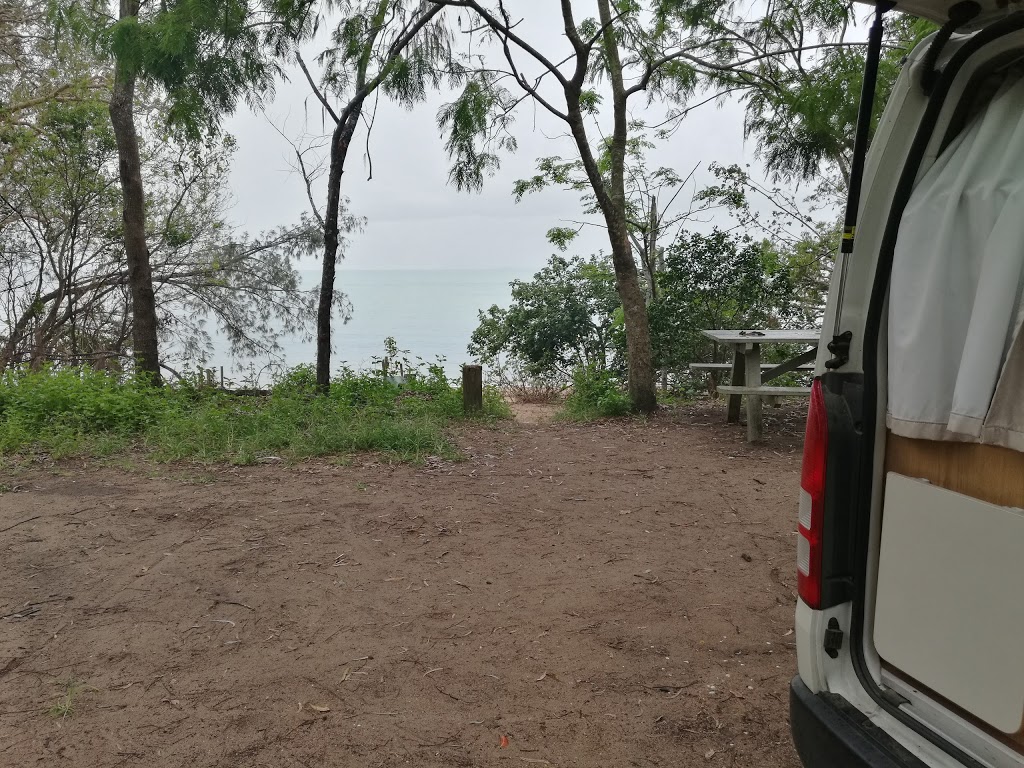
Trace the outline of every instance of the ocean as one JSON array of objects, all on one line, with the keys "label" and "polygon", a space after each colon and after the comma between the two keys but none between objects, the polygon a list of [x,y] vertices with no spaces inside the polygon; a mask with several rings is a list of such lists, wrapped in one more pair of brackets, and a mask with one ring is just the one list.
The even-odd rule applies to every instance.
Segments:
[{"label": "ocean", "polygon": [[[371,367],[373,358],[383,356],[385,338],[394,337],[400,350],[407,350],[409,359],[421,358],[428,363],[442,357],[447,375],[457,377],[462,364],[473,361],[467,350],[471,334],[478,324],[478,311],[495,305],[507,307],[511,298],[510,281],[529,280],[534,269],[449,270],[345,270],[342,265],[337,273],[336,288],[346,294],[352,306],[352,317],[345,325],[336,319],[333,326],[332,372],[344,364],[358,369]],[[270,360],[232,358],[223,339],[214,338],[213,353],[208,356],[208,368],[224,367],[225,376],[236,382],[252,377],[254,372],[261,384],[267,383],[267,373],[259,374]],[[315,342],[289,336],[281,341],[286,366],[315,363]],[[303,270],[303,283],[312,287],[320,281],[318,270]]]}]

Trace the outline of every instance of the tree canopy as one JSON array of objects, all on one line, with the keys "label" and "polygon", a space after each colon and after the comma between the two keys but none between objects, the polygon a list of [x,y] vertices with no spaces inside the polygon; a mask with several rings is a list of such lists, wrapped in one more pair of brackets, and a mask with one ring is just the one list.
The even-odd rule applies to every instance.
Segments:
[{"label": "tree canopy", "polygon": [[[132,320],[124,260],[114,137],[103,105],[95,102],[54,103],[41,112],[33,130],[24,134],[4,176],[0,206],[0,314],[8,330],[0,350],[0,368],[19,363],[74,362],[120,368],[131,343]],[[309,333],[313,296],[300,285],[294,260],[320,243],[318,229],[306,223],[274,229],[253,238],[236,231],[226,222],[228,203],[226,180],[233,149],[233,140],[211,140],[203,145],[169,141],[158,120],[143,132],[142,159],[150,195],[146,223],[162,337],[182,360],[197,360],[206,355],[212,329],[225,338],[235,353],[272,355],[283,332]]]},{"label": "tree canopy", "polygon": [[[3,365],[96,353],[135,354],[135,365],[158,372],[158,342],[201,355],[210,321],[240,350],[267,352],[281,332],[308,333],[315,303],[319,391],[329,386],[332,321],[348,309],[334,279],[345,236],[361,223],[345,211],[342,182],[351,145],[371,131],[378,96],[410,109],[439,91],[445,101],[436,114],[454,187],[476,191],[519,144],[523,108],[558,124],[560,147],[536,159],[536,172],[513,184],[514,199],[555,187],[579,193],[580,217],[549,224],[548,241],[569,252],[585,225],[603,228],[608,244],[595,257],[554,256],[532,281],[515,284],[511,307],[484,312],[472,348],[487,359],[512,354],[531,374],[584,368],[622,373],[635,411],[653,410],[657,373],[709,352],[691,332],[698,325],[813,323],[819,321],[837,236],[830,207],[848,172],[864,52],[852,6],[796,0],[755,8],[690,0],[572,0],[514,8],[505,0],[172,0],[156,4],[119,0],[115,19],[105,4],[75,0],[0,0],[0,271],[11,288],[4,301]],[[223,120],[243,102],[259,107],[286,74],[304,83],[330,129],[321,157],[309,146],[295,146],[312,214],[300,223],[277,222],[258,237],[234,231],[228,223],[226,186],[234,140],[223,134]],[[678,168],[655,157],[695,109],[737,98],[745,111],[745,127],[770,181],[738,162]],[[877,100],[888,97],[906,51],[932,27],[894,14],[887,21]],[[296,282],[294,260],[312,249],[321,256],[322,279],[315,299]],[[827,184],[817,200],[800,200],[791,187],[812,180]],[[693,185],[706,166],[714,178],[704,190]]]}]

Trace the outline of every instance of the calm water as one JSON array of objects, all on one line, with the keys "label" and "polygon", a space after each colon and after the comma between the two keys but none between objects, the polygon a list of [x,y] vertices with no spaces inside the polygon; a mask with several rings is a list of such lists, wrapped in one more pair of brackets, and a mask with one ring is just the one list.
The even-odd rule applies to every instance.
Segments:
[{"label": "calm water", "polygon": [[[352,305],[352,318],[344,326],[335,320],[332,371],[344,362],[355,368],[368,367],[374,357],[382,357],[385,338],[392,336],[412,360],[419,356],[430,362],[439,356],[445,358],[445,367],[450,376],[457,376],[461,364],[472,361],[466,349],[472,332],[478,324],[477,312],[494,304],[508,306],[511,293],[509,282],[516,279],[530,279],[532,270],[345,270],[340,268],[336,287],[347,295]],[[231,359],[222,341],[215,340],[215,350],[208,361],[211,366],[224,365],[226,374],[236,378],[250,371],[250,363],[257,371],[268,361]],[[282,343],[286,365],[315,362],[315,343],[291,337]],[[308,285],[315,285],[319,280],[319,272],[304,273]]]}]

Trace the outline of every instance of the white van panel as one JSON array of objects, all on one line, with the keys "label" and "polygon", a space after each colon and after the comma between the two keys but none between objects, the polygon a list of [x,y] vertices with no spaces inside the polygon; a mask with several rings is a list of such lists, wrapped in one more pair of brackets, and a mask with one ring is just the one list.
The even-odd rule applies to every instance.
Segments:
[{"label": "white van panel", "polygon": [[1020,598],[1024,579],[1024,511],[985,502],[894,473],[887,474],[874,625],[874,644],[882,658],[929,688],[1004,733],[1020,732],[1024,715],[1024,603]]}]

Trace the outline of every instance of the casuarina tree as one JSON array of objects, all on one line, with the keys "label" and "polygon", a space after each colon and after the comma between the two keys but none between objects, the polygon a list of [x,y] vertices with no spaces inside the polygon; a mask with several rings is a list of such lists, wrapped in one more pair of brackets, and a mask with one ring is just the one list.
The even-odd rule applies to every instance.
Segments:
[{"label": "casuarina tree", "polygon": [[293,30],[303,17],[297,10],[274,5],[265,7],[256,0],[165,0],[159,4],[144,4],[138,0],[119,0],[118,18],[110,24],[103,4],[66,3],[58,7],[56,16],[60,24],[90,39],[113,60],[114,74],[108,109],[117,146],[119,174],[123,200],[123,228],[124,248],[131,293],[133,349],[136,368],[157,384],[160,380],[157,309],[146,231],[146,199],[135,110],[138,86],[152,87],[166,94],[170,127],[187,139],[197,140],[217,131],[224,116],[231,113],[243,97],[255,103],[270,92],[279,69],[277,63]]},{"label": "casuarina tree", "polygon": [[[318,58],[323,74],[316,79],[299,52],[295,58],[326,115],[334,124],[329,144],[326,203],[321,214],[314,203],[314,211],[323,229],[323,261],[317,317],[317,351],[316,374],[317,390],[325,393],[330,387],[331,329],[335,300],[335,283],[341,226],[341,186],[349,151],[368,100],[379,92],[407,108],[423,100],[430,89],[438,87],[447,77],[457,81],[462,70],[451,61],[451,35],[445,23],[442,6],[407,0],[367,0],[324,3],[317,13],[310,13],[295,41],[298,45],[313,39],[326,19],[333,24],[330,44]],[[309,173],[302,167],[313,204]],[[303,0],[295,0],[301,6],[309,5]]]}]

